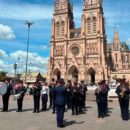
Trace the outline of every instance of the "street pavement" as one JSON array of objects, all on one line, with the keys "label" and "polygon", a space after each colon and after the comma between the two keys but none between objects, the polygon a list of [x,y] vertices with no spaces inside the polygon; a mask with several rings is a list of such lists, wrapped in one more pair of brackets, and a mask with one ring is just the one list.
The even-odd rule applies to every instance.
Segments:
[{"label": "street pavement", "polygon": [[[16,112],[17,104],[17,102],[13,100],[13,97],[11,97],[10,102],[9,108],[9,112],[0,112],[0,130],[57,130],[61,129],[68,130],[129,130],[130,128],[130,120],[128,121],[122,121],[121,117],[120,116],[120,110],[117,99],[112,102],[109,102],[109,112],[110,116],[107,117],[102,119],[97,118],[97,109],[96,102],[92,101],[86,101],[87,107],[81,115],[76,116],[72,116],[70,110],[66,112],[65,113],[65,127],[63,128],[57,128],[56,123],[56,115],[54,114],[52,114],[52,110],[49,110],[45,112],[36,113],[32,113],[33,109],[33,100],[32,96],[27,96],[26,94],[23,105],[24,106],[23,109],[24,111],[20,113]],[[0,110],[2,107],[2,101],[0,96]]]}]

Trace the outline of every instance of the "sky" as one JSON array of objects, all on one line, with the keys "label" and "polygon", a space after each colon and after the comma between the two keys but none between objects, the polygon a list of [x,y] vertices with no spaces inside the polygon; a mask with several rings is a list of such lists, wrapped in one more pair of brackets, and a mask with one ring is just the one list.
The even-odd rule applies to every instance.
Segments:
[{"label": "sky", "polygon": [[[47,71],[47,65],[49,57],[50,46],[51,28],[51,21],[53,17],[54,3],[55,0],[0,0],[0,71],[5,71],[10,73],[14,73],[14,66],[13,68],[14,63],[17,63],[18,65],[17,73],[21,73],[25,72],[26,51],[27,45],[27,26],[25,23],[26,20],[28,20],[35,23],[31,26],[30,35],[29,53],[28,70],[31,72],[40,72],[45,74]],[[116,27],[116,29],[119,33],[120,39],[122,42],[126,41],[130,48],[130,15],[129,11],[130,7],[130,0],[103,0],[104,16],[105,16],[106,26],[106,33],[108,42],[112,42],[113,39],[114,27]],[[74,8],[74,18],[76,25],[76,27],[81,27],[81,20],[83,5],[83,0],[72,0],[72,1]]]}]

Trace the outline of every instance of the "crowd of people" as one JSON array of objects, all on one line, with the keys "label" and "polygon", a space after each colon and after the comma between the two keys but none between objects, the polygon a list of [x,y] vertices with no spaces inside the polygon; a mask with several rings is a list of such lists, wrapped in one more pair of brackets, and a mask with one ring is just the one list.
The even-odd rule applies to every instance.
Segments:
[{"label": "crowd of people", "polygon": [[[23,100],[26,92],[27,92],[33,96],[34,105],[33,112],[34,113],[38,113],[41,111],[45,111],[48,109],[47,104],[49,101],[49,109],[52,109],[52,113],[56,113],[57,117],[57,126],[60,127],[64,127],[63,122],[65,109],[70,109],[72,113],[72,115],[79,115],[83,111],[86,106],[86,99],[87,85],[85,85],[84,81],[79,82],[75,81],[68,80],[66,84],[63,79],[60,79],[56,81],[52,78],[52,82],[48,84],[45,82],[38,81],[33,84],[32,83],[30,88],[28,84],[24,85],[22,81],[19,82],[13,85],[11,83],[9,80],[6,80],[5,83],[7,86],[7,91],[3,96],[2,94],[3,103],[3,107],[2,112],[7,112],[8,110],[9,98],[12,92],[13,96],[14,94],[14,99],[17,100],[17,104],[18,108],[17,107],[17,112],[22,112],[23,108]],[[129,118],[129,98],[130,90],[128,82],[124,79],[117,79],[116,82],[116,92],[118,96],[120,108],[121,108],[121,116],[123,120],[128,120]],[[110,89],[108,83],[104,80],[101,81],[97,83],[97,87],[95,91],[96,100],[98,113],[98,118],[103,118],[107,116],[108,116],[108,93]],[[41,100],[42,107],[40,111],[40,98]]]}]

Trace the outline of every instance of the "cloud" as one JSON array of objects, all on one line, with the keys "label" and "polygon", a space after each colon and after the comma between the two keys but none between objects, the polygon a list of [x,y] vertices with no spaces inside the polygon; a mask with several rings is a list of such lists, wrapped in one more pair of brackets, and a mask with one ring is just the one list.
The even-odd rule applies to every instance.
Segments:
[{"label": "cloud", "polygon": [[48,48],[48,46],[46,45],[41,45],[41,49],[43,50],[47,50]]},{"label": "cloud", "polygon": [[128,38],[126,42],[129,47],[130,45],[130,38]]},{"label": "cloud", "polygon": [[[24,73],[26,68],[26,55],[27,55],[25,51],[19,50],[14,52],[13,52],[7,55],[5,51],[5,53],[7,56],[7,57],[0,60],[0,67],[2,64],[2,69],[0,69],[1,71],[3,70],[10,73],[14,73],[14,64],[15,62],[18,66],[17,71],[17,73]],[[42,57],[37,53],[33,53],[34,52],[30,53],[27,54],[29,54],[28,57],[28,71],[33,72],[40,72],[45,74],[46,72],[47,74],[47,67],[48,61],[48,57]],[[0,50],[1,53],[3,51],[1,50]]]},{"label": "cloud", "polygon": [[5,64],[4,63],[1,59],[0,61],[0,65],[1,67]]},{"label": "cloud", "polygon": [[15,38],[15,36],[13,30],[8,26],[0,24],[0,39],[3,40],[10,40]]},{"label": "cloud", "polygon": [[6,57],[7,57],[7,53],[3,50],[0,49],[0,56],[1,58]]}]

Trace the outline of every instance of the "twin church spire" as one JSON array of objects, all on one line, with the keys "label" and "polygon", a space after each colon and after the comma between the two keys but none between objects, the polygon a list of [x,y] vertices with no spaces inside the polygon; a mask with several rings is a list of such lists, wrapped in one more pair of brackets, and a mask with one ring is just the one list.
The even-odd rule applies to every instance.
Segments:
[{"label": "twin church spire", "polygon": [[81,24],[81,30],[75,33],[78,33],[78,35],[73,32],[72,33],[72,29],[75,29],[75,27],[73,13],[73,6],[71,0],[55,0],[54,17],[54,19],[53,19],[55,22],[53,31],[56,38],[64,38],[64,36],[68,37],[72,37],[76,35],[79,36],[85,35],[89,35],[102,34],[104,33],[104,21],[102,7],[102,0],[84,0],[84,5],[82,19],[83,19]]}]

